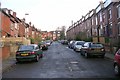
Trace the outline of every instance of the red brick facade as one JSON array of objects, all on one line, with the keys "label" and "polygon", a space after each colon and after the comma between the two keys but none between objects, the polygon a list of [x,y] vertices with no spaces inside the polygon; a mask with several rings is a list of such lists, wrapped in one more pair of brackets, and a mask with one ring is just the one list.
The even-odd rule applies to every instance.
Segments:
[{"label": "red brick facade", "polygon": [[2,37],[7,36],[11,34],[11,28],[10,30],[11,22],[9,16],[6,14],[5,13],[7,10],[8,9],[3,9],[4,13],[2,12],[1,15],[1,20],[2,30],[1,28],[2,32],[2,36],[4,36]]},{"label": "red brick facade", "polygon": [[[31,26],[31,23],[27,23],[26,24],[25,19],[20,19],[17,17],[16,16],[16,12],[13,12],[12,10],[5,8],[0,10],[1,16],[1,26],[0,24],[1,28],[1,36],[2,38],[11,37],[25,37],[29,39],[30,38],[34,38],[32,39],[39,38],[39,36],[41,33],[38,29],[33,26]],[[5,47],[0,47],[2,51],[2,58],[3,60],[8,58],[9,57],[10,57],[11,52],[10,54],[11,49],[10,51],[10,46],[3,46]]]},{"label": "red brick facade", "polygon": [[113,2],[109,0],[104,1],[106,2],[102,2],[94,9],[93,9],[90,11],[78,21],[74,23],[74,24],[69,27],[66,33],[67,34],[67,38],[68,40],[75,39],[76,39],[76,35],[79,34],[84,34],[84,36],[82,35],[79,36],[81,37],[87,37],[85,38],[93,37],[91,38],[96,37],[98,37],[98,43],[99,41],[99,37],[104,37],[105,39],[108,38],[110,43],[114,44],[119,41],[120,41],[120,1],[118,2]]}]

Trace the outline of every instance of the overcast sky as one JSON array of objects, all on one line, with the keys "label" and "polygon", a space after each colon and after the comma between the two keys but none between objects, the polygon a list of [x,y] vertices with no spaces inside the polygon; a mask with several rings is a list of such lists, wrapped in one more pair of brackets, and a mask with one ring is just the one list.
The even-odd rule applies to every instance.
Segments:
[{"label": "overcast sky", "polygon": [[[82,15],[84,15],[89,12],[89,10],[96,8],[99,3],[100,0],[0,0],[1,2],[1,7],[3,8],[7,8],[12,10],[17,13],[17,17],[21,18],[21,19],[25,17],[26,18],[26,22],[32,22],[32,24],[34,24],[36,28],[41,29],[43,31],[47,30],[48,31],[55,30],[57,27],[66,26],[67,29],[71,24],[71,21],[75,22],[80,19]],[[30,15],[25,16],[25,13],[27,13]],[[104,1],[106,0],[102,0]]]}]

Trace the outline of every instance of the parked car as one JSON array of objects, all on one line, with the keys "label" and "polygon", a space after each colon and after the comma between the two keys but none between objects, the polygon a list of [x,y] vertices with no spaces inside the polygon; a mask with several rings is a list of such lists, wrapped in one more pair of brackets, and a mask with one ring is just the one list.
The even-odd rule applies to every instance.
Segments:
[{"label": "parked car", "polygon": [[72,42],[71,40],[68,44],[68,47],[72,49],[75,42],[73,39]]},{"label": "parked car", "polygon": [[43,41],[39,43],[38,46],[39,46],[41,50],[47,50],[48,48],[48,46],[45,41]]},{"label": "parked car", "polygon": [[52,43],[52,41],[48,40],[46,42],[47,47],[48,45],[49,47]]},{"label": "parked car", "polygon": [[74,51],[79,51],[80,53],[82,46],[83,48],[83,46],[85,42],[86,41],[76,41],[74,44],[74,49],[73,47]]},{"label": "parked car", "polygon": [[16,60],[17,62],[22,61],[30,61],[34,60],[34,61],[38,62],[39,59],[43,57],[43,53],[41,49],[39,48],[37,44],[31,44],[29,45],[21,45],[17,51],[16,54]]},{"label": "parked car", "polygon": [[91,56],[101,56],[103,59],[105,55],[105,50],[104,46],[100,43],[98,43],[86,42],[82,48],[81,51],[81,55],[83,55],[87,58]]},{"label": "parked car", "polygon": [[114,67],[115,75],[120,75],[120,48],[116,53],[114,59]]},{"label": "parked car", "polygon": [[61,44],[66,45],[68,45],[68,41],[66,40],[61,40]]}]

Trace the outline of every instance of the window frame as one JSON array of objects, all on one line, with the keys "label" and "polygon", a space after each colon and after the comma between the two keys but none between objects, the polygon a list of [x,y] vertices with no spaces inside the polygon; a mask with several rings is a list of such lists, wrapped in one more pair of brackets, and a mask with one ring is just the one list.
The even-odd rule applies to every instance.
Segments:
[{"label": "window frame", "polygon": [[119,20],[120,16],[120,3],[117,7],[117,17]]},{"label": "window frame", "polygon": [[111,19],[112,17],[112,11],[110,7],[108,10],[108,19]]},{"label": "window frame", "polygon": [[118,24],[118,35],[120,35],[120,21]]},{"label": "window frame", "polygon": [[112,22],[110,23],[109,24],[109,34],[112,35],[113,33],[113,29],[112,31],[113,26]]}]

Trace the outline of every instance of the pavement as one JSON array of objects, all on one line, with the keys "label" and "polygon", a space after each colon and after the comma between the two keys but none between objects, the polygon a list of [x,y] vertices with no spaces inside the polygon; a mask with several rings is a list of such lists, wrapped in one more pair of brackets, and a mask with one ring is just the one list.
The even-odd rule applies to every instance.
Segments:
[{"label": "pavement", "polygon": [[15,57],[11,56],[7,59],[2,61],[2,73],[8,70],[13,66],[17,63],[16,62]]},{"label": "pavement", "polygon": [[[2,73],[3,73],[8,70],[15,65],[16,65],[16,62],[15,57],[11,57],[6,60],[2,61]],[[110,53],[106,53],[105,57],[112,60],[114,59],[114,54]]]}]

